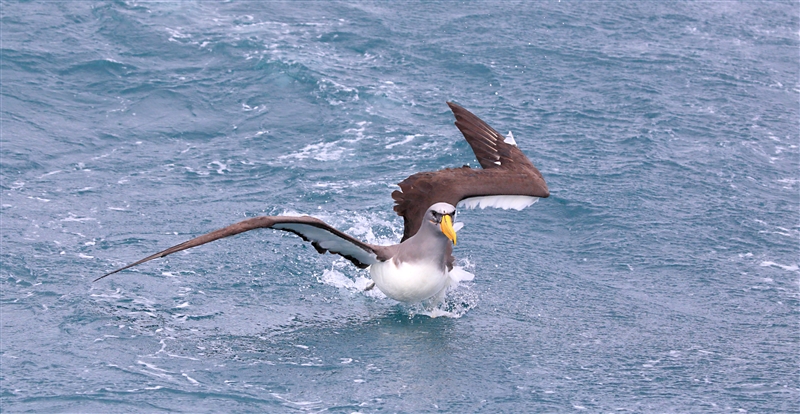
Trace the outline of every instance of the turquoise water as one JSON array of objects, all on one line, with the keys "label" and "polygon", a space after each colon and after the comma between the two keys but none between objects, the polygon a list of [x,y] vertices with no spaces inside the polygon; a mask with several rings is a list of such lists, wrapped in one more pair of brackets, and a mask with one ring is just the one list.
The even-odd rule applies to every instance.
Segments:
[{"label": "turquoise water", "polygon": [[[800,247],[800,22],[797,3],[518,2],[410,4],[294,2],[3,2],[0,20],[1,139],[0,408],[5,412],[295,412],[737,412],[797,412],[800,393],[798,315]],[[117,267],[245,217],[291,213],[312,214],[361,239],[384,244],[399,241],[403,228],[390,196],[397,183],[415,172],[478,163],[453,123],[446,101],[456,101],[502,132],[510,131],[547,180],[553,195],[522,211],[463,210],[456,256],[476,277],[447,296],[450,317],[428,318],[417,308],[357,290],[368,274],[331,255],[319,255],[297,237],[270,231],[251,232],[146,264],[95,283],[91,280]]]}]

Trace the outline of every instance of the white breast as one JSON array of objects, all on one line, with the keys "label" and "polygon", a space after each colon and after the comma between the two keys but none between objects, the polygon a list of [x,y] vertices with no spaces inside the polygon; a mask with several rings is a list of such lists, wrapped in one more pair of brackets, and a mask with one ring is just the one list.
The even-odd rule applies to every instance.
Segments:
[{"label": "white breast", "polygon": [[387,296],[398,301],[407,302],[420,302],[433,296],[449,286],[450,278],[446,269],[429,262],[409,263],[401,263],[398,267],[392,259],[385,262],[374,263],[370,268],[370,272],[375,285]]}]

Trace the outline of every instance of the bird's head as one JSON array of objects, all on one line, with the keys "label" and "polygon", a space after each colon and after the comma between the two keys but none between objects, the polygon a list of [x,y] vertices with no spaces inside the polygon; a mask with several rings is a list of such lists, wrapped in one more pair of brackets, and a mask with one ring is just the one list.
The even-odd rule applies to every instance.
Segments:
[{"label": "bird's head", "polygon": [[431,206],[426,213],[426,219],[435,225],[439,227],[442,233],[456,245],[456,232],[453,226],[453,222],[456,210],[455,206],[444,202],[440,202]]}]

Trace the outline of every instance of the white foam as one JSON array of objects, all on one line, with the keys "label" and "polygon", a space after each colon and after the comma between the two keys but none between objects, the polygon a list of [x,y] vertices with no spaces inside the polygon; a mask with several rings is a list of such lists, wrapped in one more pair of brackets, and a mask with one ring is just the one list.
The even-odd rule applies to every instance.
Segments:
[{"label": "white foam", "polygon": [[319,89],[326,97],[327,102],[333,106],[337,106],[345,103],[346,102],[352,102],[360,100],[357,88],[349,87],[327,78],[324,78],[317,82]]},{"label": "white foam", "polygon": [[318,279],[321,283],[338,288],[347,290],[354,293],[362,292],[368,296],[380,299],[387,298],[380,290],[374,288],[368,291],[364,291],[368,286],[372,284],[372,280],[363,276],[359,276],[354,279],[351,279],[338,270],[332,269],[326,269]]},{"label": "white foam", "polygon": [[340,143],[336,141],[334,142],[310,144],[303,148],[298,152],[293,153],[278,157],[278,159],[291,159],[304,160],[310,158],[319,161],[335,161],[341,159],[345,149],[340,148]]},{"label": "white foam", "polygon": [[172,372],[158,367],[156,365],[139,360],[138,359],[137,363],[143,365],[147,368],[158,371],[163,372]]},{"label": "white foam", "polygon": [[190,382],[195,385],[199,385],[199,382],[191,377],[185,373],[182,373],[182,377],[183,376]]},{"label": "white foam", "polygon": [[225,170],[226,171],[230,171],[227,166],[227,165],[219,161],[211,161],[213,162],[209,163],[207,168],[212,169],[214,169],[213,165],[217,167],[215,170],[218,174],[223,175]]},{"label": "white foam", "polygon": [[63,172],[62,170],[56,170],[44,174],[38,177],[40,179],[44,177],[56,174]]},{"label": "white foam", "polygon": [[386,145],[385,147],[386,149],[390,149],[396,146],[405,144],[413,140],[417,135],[407,135],[404,140],[390,144]]},{"label": "white foam", "polygon": [[332,286],[349,290],[354,291],[357,289],[356,284],[353,280],[347,277],[342,273],[336,270],[332,269],[324,269],[322,276],[318,279],[323,283]]},{"label": "white foam", "polygon": [[778,183],[783,184],[782,188],[788,190],[793,190],[795,185],[797,185],[800,181],[800,180],[788,178],[787,179],[783,179],[777,180]]},{"label": "white foam", "polygon": [[141,360],[137,360],[137,363],[146,367],[146,369],[141,369],[140,372],[160,378],[166,379],[174,382],[174,377],[170,374],[173,372],[158,367],[153,364],[145,362]]},{"label": "white foam", "polygon": [[478,207],[482,209],[488,207],[501,208],[505,210],[510,209],[521,210],[533,204],[538,201],[538,197],[511,195],[501,195],[497,196],[490,196],[472,197],[462,200],[458,203],[458,207],[463,207],[469,209],[474,209]]},{"label": "white foam", "polygon": [[165,30],[169,33],[170,37],[169,37],[168,41],[175,42],[184,43],[179,41],[178,39],[190,39],[192,36],[189,34],[185,34],[180,32],[179,30],[170,28],[165,28]]},{"label": "white foam", "polygon": [[285,210],[281,213],[277,215],[282,216],[301,216],[306,215],[301,213],[300,213],[295,210]]},{"label": "white foam", "polygon": [[77,217],[72,214],[73,213],[69,213],[69,217],[60,220],[60,221],[65,222],[78,222],[91,221],[95,221],[96,219],[95,218],[87,217]]},{"label": "white foam", "polygon": [[189,166],[185,166],[183,167],[187,172],[196,174],[202,176],[206,176],[210,175],[210,172],[206,171],[198,171]]},{"label": "white foam", "polygon": [[120,288],[117,288],[113,293],[97,294],[90,294],[90,297],[93,297],[103,299],[120,299],[124,297]]},{"label": "white foam", "polygon": [[426,307],[422,304],[413,305],[410,311],[411,315],[418,314],[427,316],[433,318],[439,317],[460,318],[477,305],[478,300],[476,294],[469,289],[464,288],[454,289],[451,287],[448,291],[443,302],[433,307]]},{"label": "white foam", "polygon": [[260,112],[266,109],[266,105],[257,105],[253,107],[250,106],[245,103],[242,103],[242,107],[243,111],[247,112],[254,111]]},{"label": "white foam", "polygon": [[[382,216],[371,214],[366,216],[359,214],[352,217],[356,220],[346,232],[348,234],[368,243],[378,245],[389,245],[397,243],[402,234],[402,230],[395,227],[393,223],[382,218]],[[385,236],[376,236],[373,230],[375,226],[387,228],[391,230],[391,235]],[[343,213],[337,217],[330,217],[331,220],[336,223],[336,227],[344,227],[348,225],[342,222],[341,217],[345,216]],[[321,217],[319,217],[325,221],[328,221]]]},{"label": "white foam", "polygon": [[277,399],[281,400],[288,405],[293,408],[302,409],[300,410],[308,411],[310,406],[313,410],[314,406],[318,405],[322,403],[322,401],[292,401],[276,393],[271,393],[270,395]]},{"label": "white foam", "polygon": [[759,266],[765,267],[769,267],[771,266],[780,268],[787,271],[796,271],[800,270],[800,268],[797,264],[787,265],[783,265],[775,262],[769,261],[762,261]]},{"label": "white foam", "polygon": [[417,312],[422,315],[428,316],[431,318],[444,317],[448,317],[457,318],[461,316],[437,307],[430,310],[425,310]]}]

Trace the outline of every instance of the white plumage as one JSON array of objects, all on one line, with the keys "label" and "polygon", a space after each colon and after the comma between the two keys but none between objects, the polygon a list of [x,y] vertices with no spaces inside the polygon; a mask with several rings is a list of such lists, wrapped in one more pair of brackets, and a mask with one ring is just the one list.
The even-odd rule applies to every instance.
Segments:
[{"label": "white plumage", "polygon": [[459,202],[457,207],[462,207],[470,209],[491,207],[504,209],[505,210],[510,209],[521,210],[535,203],[540,198],[536,197],[509,195],[501,195],[499,196],[489,196],[473,197],[465,199]]}]

